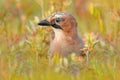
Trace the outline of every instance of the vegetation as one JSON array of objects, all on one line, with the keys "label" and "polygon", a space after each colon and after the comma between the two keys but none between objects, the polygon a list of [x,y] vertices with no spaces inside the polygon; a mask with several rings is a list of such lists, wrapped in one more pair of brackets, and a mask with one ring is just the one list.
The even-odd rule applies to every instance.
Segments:
[{"label": "vegetation", "polygon": [[[0,0],[0,80],[57,80],[94,80],[120,80],[120,24],[120,1],[118,0],[103,0],[105,1],[99,0],[83,0],[86,1],[82,4],[78,4],[83,6],[84,7],[85,6],[86,11],[82,11],[85,13],[79,12],[80,7],[75,5],[75,3],[79,3],[79,0]],[[83,37],[83,39],[85,42],[86,49],[82,51],[87,55],[84,59],[80,59],[82,58],[77,57],[73,54],[68,58],[62,58],[57,54],[56,54],[51,62],[49,62],[49,57],[48,59],[47,54],[49,47],[49,38],[51,30],[51,27],[42,27],[37,25],[38,22],[51,14],[56,12],[57,11],[65,11],[70,13],[75,16],[78,23],[79,34]]]}]

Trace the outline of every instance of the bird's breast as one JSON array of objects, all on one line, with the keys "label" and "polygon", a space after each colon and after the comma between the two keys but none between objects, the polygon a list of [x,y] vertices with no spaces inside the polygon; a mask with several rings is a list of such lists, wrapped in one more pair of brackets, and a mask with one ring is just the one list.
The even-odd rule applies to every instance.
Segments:
[{"label": "bird's breast", "polygon": [[59,30],[55,29],[54,32],[54,40],[53,38],[50,44],[50,53],[55,54],[53,53],[57,53],[56,52],[62,55],[63,56],[67,56],[71,53],[73,52],[78,53],[80,49],[81,49],[83,45],[82,42],[78,36],[74,36],[74,39],[72,36],[64,34],[64,32],[62,32],[62,31],[58,29]]}]

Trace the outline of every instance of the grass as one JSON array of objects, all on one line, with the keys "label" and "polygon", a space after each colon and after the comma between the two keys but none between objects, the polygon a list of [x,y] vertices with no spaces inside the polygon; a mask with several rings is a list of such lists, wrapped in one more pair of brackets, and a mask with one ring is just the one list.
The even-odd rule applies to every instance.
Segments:
[{"label": "grass", "polygon": [[[46,0],[42,1],[43,0],[15,0],[17,1],[11,0],[1,0],[0,3],[0,80],[56,80],[54,79],[61,80],[115,80],[120,80],[120,76],[119,78],[120,72],[120,49],[120,13],[120,1],[118,0],[108,0],[104,1],[98,0],[92,0],[88,2],[86,16],[81,16],[81,14],[77,14],[74,7],[74,0],[73,1],[69,0],[63,1],[65,0],[54,0],[50,1]],[[77,20],[78,23],[79,35],[80,33],[85,41],[85,45],[90,51],[90,53],[88,57],[88,62],[86,65],[86,59],[82,60],[76,59],[75,55],[71,55],[71,57],[67,59],[60,58],[57,54],[55,55],[52,63],[50,63],[48,59],[47,54],[49,47],[49,38],[51,30],[51,28],[49,27],[38,27],[37,22],[46,17],[52,13],[58,11],[65,11],[69,12],[75,16]],[[74,72],[79,73],[79,75],[75,75],[74,76]],[[72,70],[76,70],[72,73]],[[96,43],[95,47],[93,45]]]}]

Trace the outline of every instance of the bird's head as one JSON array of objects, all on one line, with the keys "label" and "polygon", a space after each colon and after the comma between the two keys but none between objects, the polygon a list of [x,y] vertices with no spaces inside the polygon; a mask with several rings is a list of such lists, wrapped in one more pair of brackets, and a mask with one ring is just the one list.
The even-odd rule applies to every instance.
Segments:
[{"label": "bird's head", "polygon": [[70,32],[71,30],[76,31],[77,24],[74,17],[70,14],[65,12],[58,12],[54,14],[53,14],[44,20],[40,21],[38,24],[38,25],[45,26],[51,26],[55,29],[58,29],[63,31]]}]

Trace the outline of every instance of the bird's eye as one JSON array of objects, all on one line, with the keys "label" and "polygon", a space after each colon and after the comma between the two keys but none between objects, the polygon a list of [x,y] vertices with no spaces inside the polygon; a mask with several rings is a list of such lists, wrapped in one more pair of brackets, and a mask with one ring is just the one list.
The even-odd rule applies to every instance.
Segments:
[{"label": "bird's eye", "polygon": [[54,20],[58,23],[62,21],[62,18],[57,18]]}]

